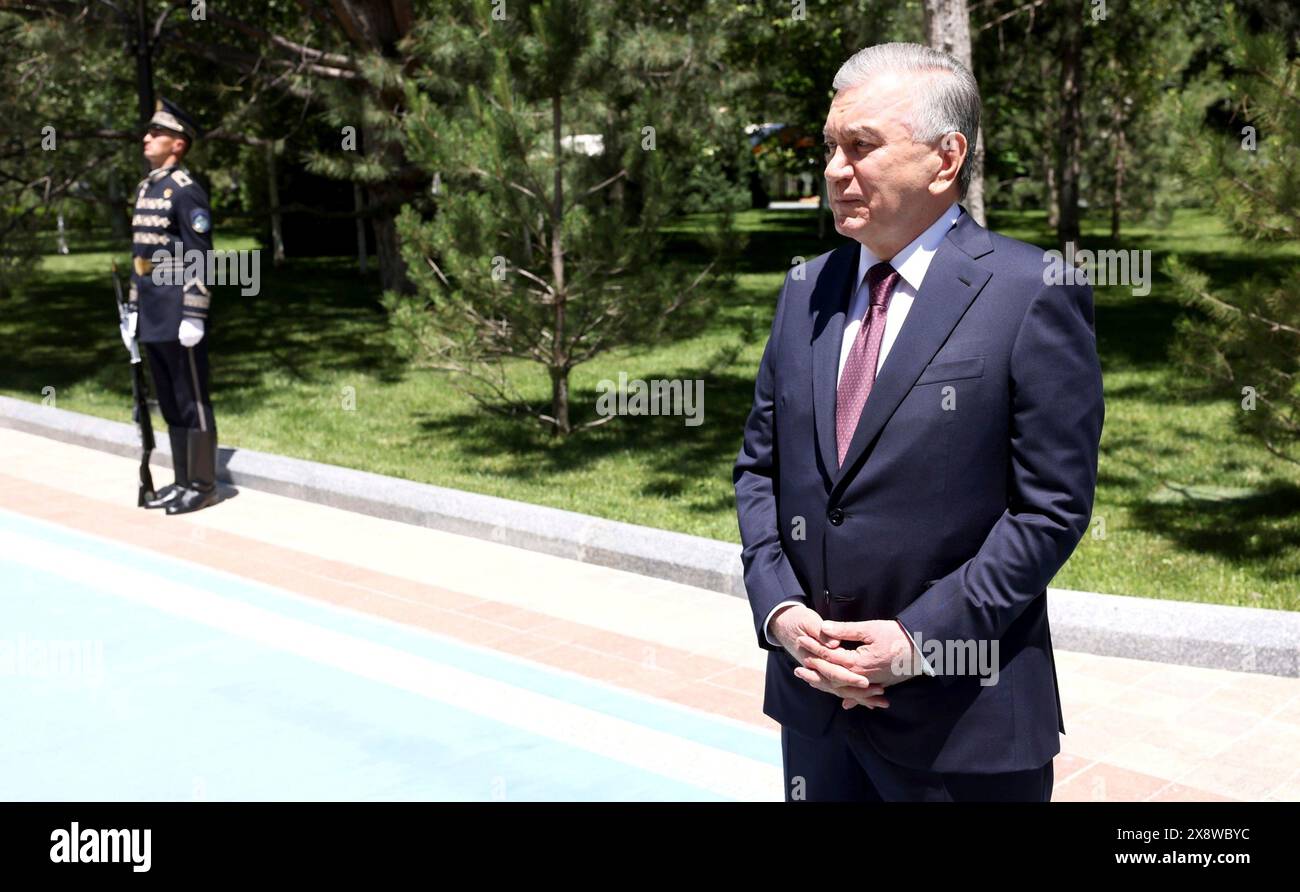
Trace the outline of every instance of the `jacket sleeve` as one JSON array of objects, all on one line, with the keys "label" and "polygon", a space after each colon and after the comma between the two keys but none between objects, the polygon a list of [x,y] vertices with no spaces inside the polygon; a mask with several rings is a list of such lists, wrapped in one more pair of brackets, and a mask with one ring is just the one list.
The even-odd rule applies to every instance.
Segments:
[{"label": "jacket sleeve", "polygon": [[766,638],[764,626],[767,617],[775,606],[783,601],[809,602],[782,548],[777,507],[778,458],[775,435],[775,368],[790,278],[788,272],[778,300],[771,333],[763,354],[756,379],[754,400],[746,424],[743,441],[733,472],[742,550],[745,585],[754,620],[758,645],[765,650],[782,650]]},{"label": "jacket sleeve", "polygon": [[[1102,382],[1093,326],[1092,286],[1046,286],[1030,303],[1013,344],[1010,365],[1011,406],[1008,505],[973,557],[930,587],[897,615],[908,632],[943,643],[997,641],[1035,598],[1040,597],[1084,535],[1091,517],[1096,480],[1099,444],[1104,415]],[[937,678],[947,686],[957,677],[940,673]]]},{"label": "jacket sleeve", "polygon": [[211,213],[207,196],[195,182],[179,190],[175,206],[176,222],[181,234],[181,240],[187,254],[192,250],[202,252],[203,264],[185,264],[182,286],[183,307],[182,314],[185,318],[206,319],[210,308],[212,283],[206,281],[208,265],[207,259],[212,249]]}]

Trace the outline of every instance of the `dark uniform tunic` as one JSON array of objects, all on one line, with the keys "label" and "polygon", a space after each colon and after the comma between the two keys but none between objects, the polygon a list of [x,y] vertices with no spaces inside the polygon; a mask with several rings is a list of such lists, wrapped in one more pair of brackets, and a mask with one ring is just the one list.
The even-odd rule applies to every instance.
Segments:
[{"label": "dark uniform tunic", "polygon": [[[161,411],[169,427],[195,429],[216,433],[209,400],[207,345],[211,330],[206,328],[211,296],[207,282],[208,259],[212,248],[210,204],[206,193],[182,168],[171,166],[152,171],[138,187],[132,222],[133,242],[133,267],[128,308],[137,312],[137,336],[146,351]],[[180,345],[178,333],[182,318],[205,320],[205,337],[189,350]]]},{"label": "dark uniform tunic", "polygon": [[131,303],[139,303],[138,338],[143,343],[176,340],[182,316],[205,320],[209,312],[210,294],[206,284],[207,252],[212,250],[211,215],[207,193],[184,169],[172,166],[153,171],[139,185],[132,223],[133,233],[133,272],[131,282]]}]

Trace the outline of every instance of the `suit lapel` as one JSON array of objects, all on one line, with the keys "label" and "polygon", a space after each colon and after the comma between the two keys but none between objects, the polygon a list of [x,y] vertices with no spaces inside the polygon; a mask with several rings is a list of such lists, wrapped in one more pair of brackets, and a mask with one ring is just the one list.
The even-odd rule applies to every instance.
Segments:
[{"label": "suit lapel", "polygon": [[836,250],[816,284],[811,302],[815,315],[813,334],[813,379],[814,412],[817,444],[826,473],[832,479],[836,476],[837,461],[835,416],[838,368],[846,314],[851,301],[860,252],[859,242],[851,241]]},{"label": "suit lapel", "polygon": [[[976,224],[968,214],[963,213],[936,252],[904,324],[881,367],[860,418],[842,467],[832,473],[833,489],[840,489],[862,457],[991,276],[992,274],[973,259],[993,250],[986,230]],[[832,445],[834,441],[835,370],[832,366],[829,428]],[[830,468],[836,468],[832,452]]]}]

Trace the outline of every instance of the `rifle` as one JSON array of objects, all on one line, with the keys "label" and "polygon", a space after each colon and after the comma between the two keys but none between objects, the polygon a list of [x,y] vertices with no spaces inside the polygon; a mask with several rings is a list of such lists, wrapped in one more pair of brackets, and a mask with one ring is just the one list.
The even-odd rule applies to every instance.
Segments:
[{"label": "rifle", "polygon": [[[133,337],[130,348],[133,397],[134,402],[133,419],[140,433],[142,454],[139,476],[138,506],[143,507],[146,501],[156,498],[150,467],[150,458],[156,444],[147,400],[148,392],[137,339]],[[117,274],[117,265],[114,259],[111,268],[120,325],[125,326],[129,313],[123,301],[121,284]]]}]

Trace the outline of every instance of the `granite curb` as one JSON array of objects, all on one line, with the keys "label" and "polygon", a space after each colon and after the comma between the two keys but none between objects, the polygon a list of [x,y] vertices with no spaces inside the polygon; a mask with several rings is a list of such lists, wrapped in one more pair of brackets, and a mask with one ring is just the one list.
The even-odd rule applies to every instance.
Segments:
[{"label": "granite curb", "polygon": [[[745,593],[738,545],[484,495],[246,449],[221,448],[218,473],[223,482],[334,507],[649,576],[743,598]],[[1048,605],[1054,646],[1066,650],[1219,669],[1300,677],[1300,612],[1131,597],[1049,588]],[[0,395],[0,426],[131,458],[139,455],[139,438],[134,426]],[[170,470],[168,438],[160,436],[151,464]]]}]

